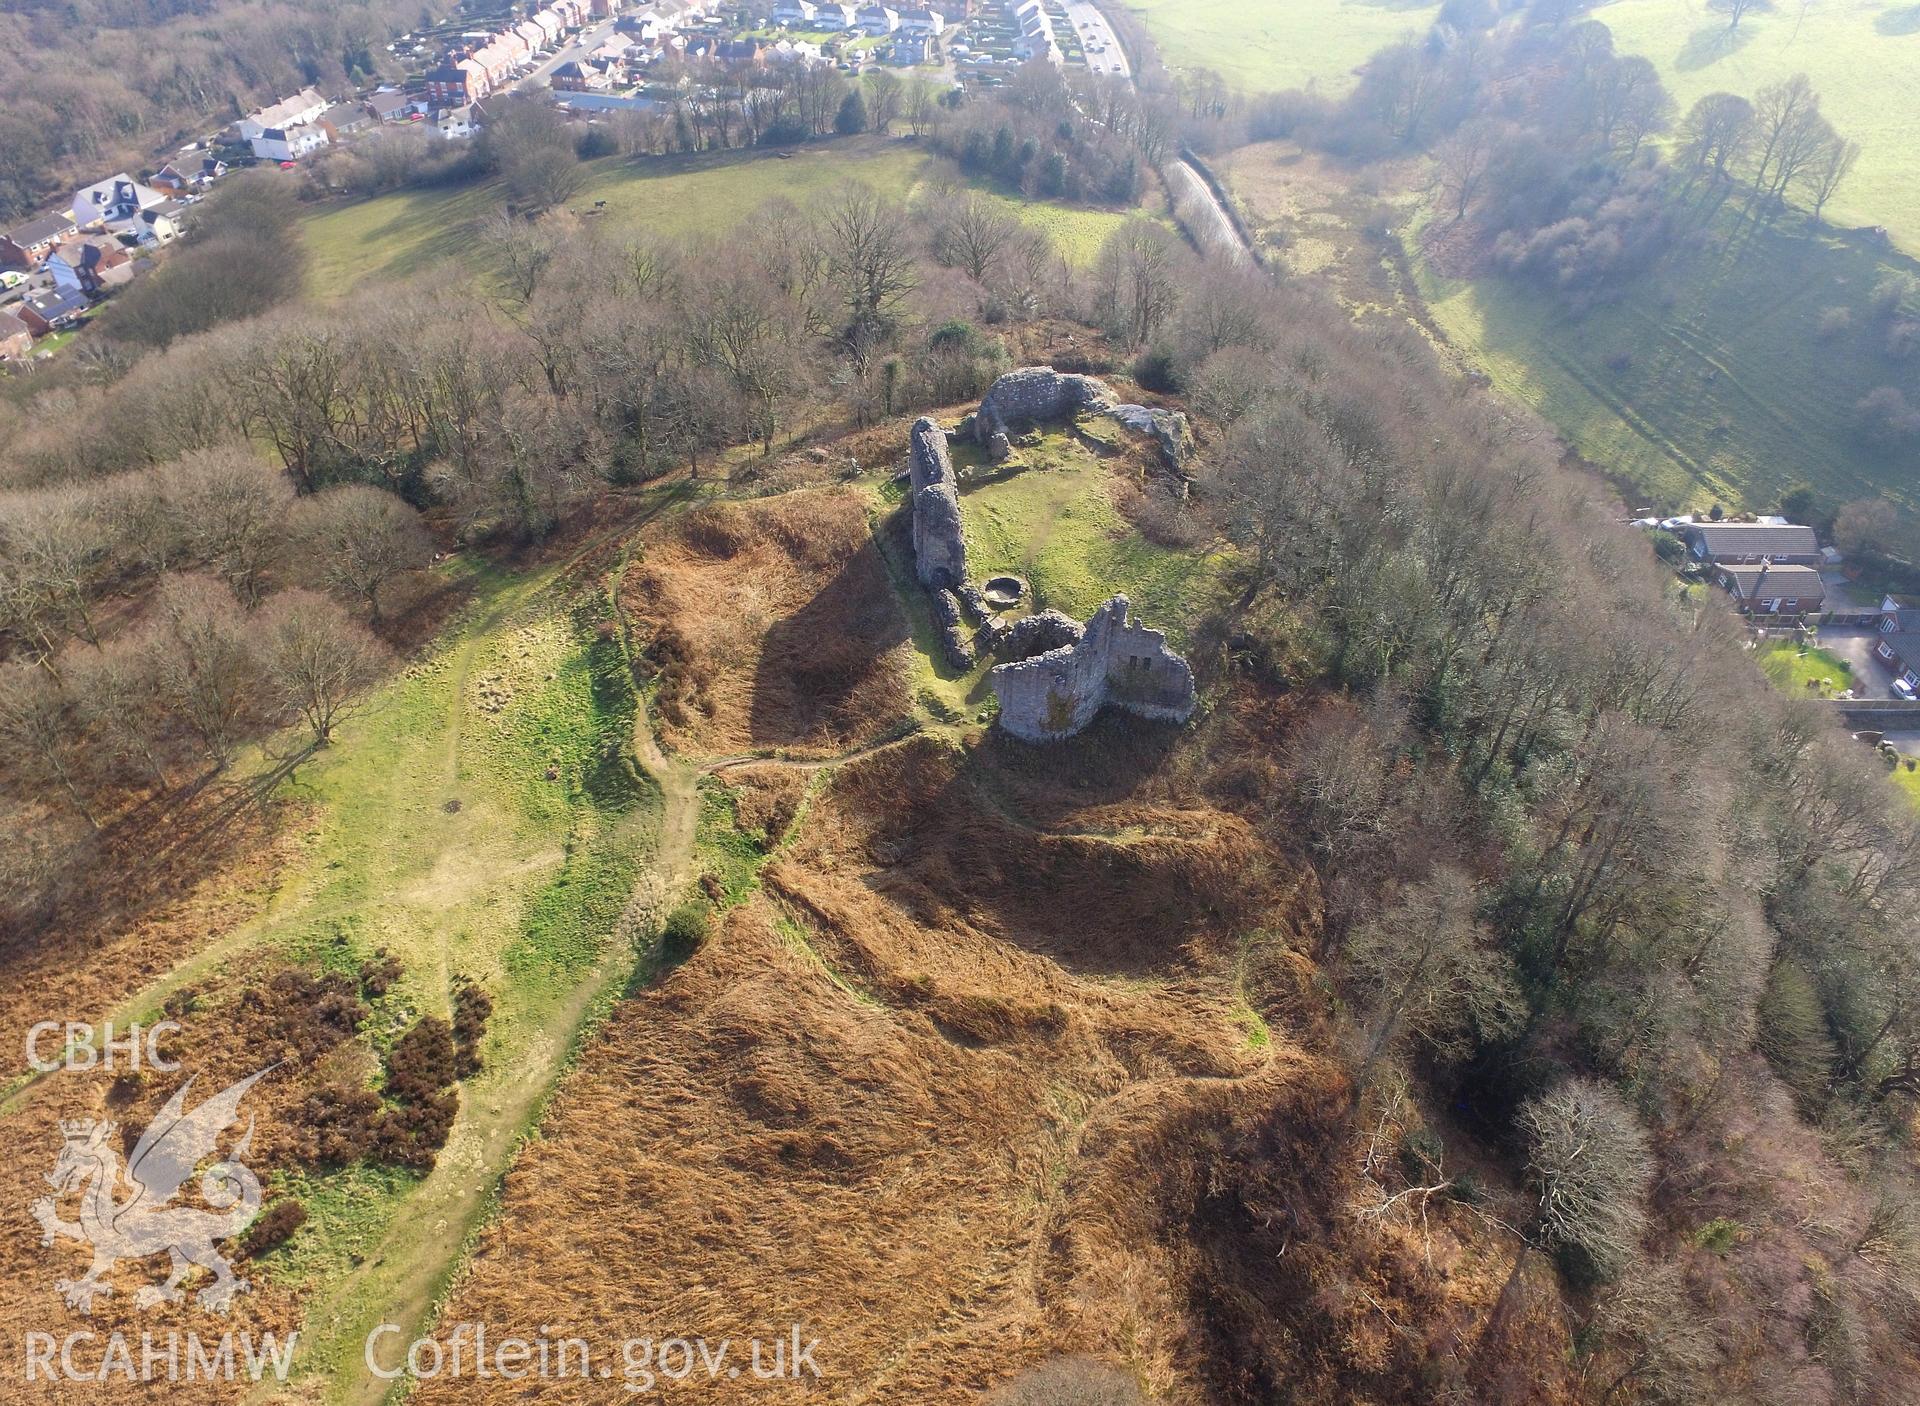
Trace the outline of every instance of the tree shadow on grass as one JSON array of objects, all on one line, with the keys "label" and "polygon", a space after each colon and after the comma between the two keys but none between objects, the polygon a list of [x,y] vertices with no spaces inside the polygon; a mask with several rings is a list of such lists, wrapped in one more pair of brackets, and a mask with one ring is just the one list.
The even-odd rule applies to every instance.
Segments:
[{"label": "tree shadow on grass", "polygon": [[1875,21],[1875,30],[1882,35],[1899,36],[1920,33],[1920,4],[1883,11]]},{"label": "tree shadow on grass", "polygon": [[[1751,31],[1745,27],[1736,29],[1717,24],[1694,32],[1676,57],[1675,66],[1678,70],[1690,72],[1706,68],[1736,53],[1751,40]],[[1765,7],[1757,5],[1753,8],[1758,11]]]}]

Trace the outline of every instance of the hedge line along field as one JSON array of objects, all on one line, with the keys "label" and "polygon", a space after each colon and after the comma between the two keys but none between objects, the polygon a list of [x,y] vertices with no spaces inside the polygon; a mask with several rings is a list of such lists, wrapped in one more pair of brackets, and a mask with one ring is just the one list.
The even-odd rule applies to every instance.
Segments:
[{"label": "hedge line along field", "polygon": [[[804,145],[783,153],[755,150],[662,157],[608,157],[586,163],[587,180],[572,206],[579,211],[607,202],[594,222],[614,230],[674,237],[724,232],[770,201],[782,199],[803,203],[853,179],[906,199],[941,180],[960,180],[956,168],[909,142],[870,137]],[[301,226],[310,258],[308,290],[320,298],[341,297],[370,280],[407,275],[438,264],[482,270],[487,257],[475,238],[480,220],[504,206],[499,182],[483,181],[397,192],[316,207]],[[1090,262],[1107,236],[1125,219],[1124,213],[1049,202],[1029,202],[989,192],[1052,238],[1062,254],[1078,264]]]},{"label": "hedge line along field", "polygon": [[[1746,95],[1797,72],[1806,72],[1821,93],[1826,114],[1863,148],[1856,170],[1830,208],[1833,220],[1844,225],[1884,225],[1904,248],[1920,252],[1920,145],[1912,141],[1912,86],[1920,68],[1920,3],[1910,0],[1762,0],[1735,27],[1701,0],[1613,0],[1590,13],[1610,28],[1620,52],[1643,55],[1655,64],[1682,111],[1703,94],[1721,90]],[[1354,71],[1381,47],[1428,29],[1438,8],[1408,0],[1299,0],[1295,3],[1249,5],[1243,0],[1124,0],[1145,23],[1169,67],[1211,70],[1251,94],[1312,85],[1334,96],[1352,87]]]},{"label": "hedge line along field", "polygon": [[1920,144],[1913,141],[1914,83],[1920,76],[1920,4],[1910,0],[1764,0],[1732,28],[1725,15],[1696,0],[1617,0],[1593,10],[1592,17],[1610,27],[1620,52],[1643,55],[1655,64],[1682,113],[1698,98],[1712,91],[1729,91],[1751,98],[1761,87],[1805,71],[1822,97],[1823,110],[1842,132],[1862,145],[1857,167],[1829,208],[1830,219],[1842,225],[1883,225],[1906,250],[1920,253]]}]

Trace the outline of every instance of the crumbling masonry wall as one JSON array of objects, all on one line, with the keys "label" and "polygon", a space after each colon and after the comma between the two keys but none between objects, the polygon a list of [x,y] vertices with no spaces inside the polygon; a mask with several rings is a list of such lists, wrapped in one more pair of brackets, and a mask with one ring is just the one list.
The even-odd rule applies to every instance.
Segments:
[{"label": "crumbling masonry wall", "polygon": [[1180,478],[1184,497],[1184,474],[1193,451],[1193,434],[1185,413],[1116,402],[1115,392],[1104,382],[1088,376],[1056,372],[1050,365],[1017,369],[1000,377],[988,391],[975,415],[960,429],[963,436],[974,439],[995,463],[1011,455],[1011,435],[1024,426],[1075,419],[1081,412],[1108,415],[1135,432],[1154,438],[1167,467]]},{"label": "crumbling masonry wall", "polygon": [[932,418],[922,417],[915,422],[910,433],[910,494],[912,513],[913,545],[918,579],[930,589],[957,590],[969,580],[956,478],[949,456],[947,434]]},{"label": "crumbling masonry wall", "polygon": [[1000,706],[999,725],[1012,735],[1034,743],[1064,739],[1081,731],[1109,704],[1146,718],[1183,723],[1191,717],[1198,698],[1188,661],[1167,647],[1164,633],[1130,621],[1128,597],[1116,594],[1089,619],[1079,640],[1029,658],[997,666],[988,676]]},{"label": "crumbling masonry wall", "polygon": [[1113,391],[1103,382],[1088,376],[1058,373],[1050,366],[1020,368],[998,378],[986,394],[973,421],[973,437],[996,460],[1007,457],[1011,432],[1021,426],[1070,419],[1084,411],[1109,409],[1116,403]]}]

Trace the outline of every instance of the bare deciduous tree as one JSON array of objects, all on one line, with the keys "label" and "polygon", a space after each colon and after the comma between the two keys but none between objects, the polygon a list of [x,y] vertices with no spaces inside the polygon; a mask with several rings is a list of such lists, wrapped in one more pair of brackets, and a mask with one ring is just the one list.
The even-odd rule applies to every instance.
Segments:
[{"label": "bare deciduous tree", "polygon": [[81,784],[81,761],[71,720],[71,700],[51,674],[23,662],[0,664],[0,754],[4,754],[9,769],[24,772],[26,781],[57,787],[90,828],[99,828]]},{"label": "bare deciduous tree", "polygon": [[1583,1253],[1604,1278],[1616,1274],[1636,1258],[1646,1227],[1645,1196],[1655,1168],[1645,1134],[1633,1112],[1611,1087],[1584,1077],[1570,1077],[1553,1090],[1522,1105],[1517,1122],[1527,1142],[1529,1172],[1538,1197],[1538,1223],[1540,1238],[1550,1247],[1572,1247]]},{"label": "bare deciduous tree", "polygon": [[291,590],[274,595],[259,611],[255,623],[260,633],[266,682],[283,709],[305,721],[317,746],[328,745],[335,726],[389,668],[393,658],[384,645],[329,598],[311,591]]},{"label": "bare deciduous tree", "polygon": [[1004,253],[1010,248],[1022,227],[1018,220],[977,191],[965,191],[935,204],[932,214],[932,241],[934,253],[942,262],[961,269],[977,283],[984,284]]},{"label": "bare deciduous tree", "polygon": [[362,485],[348,485],[326,491],[298,504],[294,530],[314,560],[321,580],[366,602],[373,621],[381,620],[380,590],[399,575],[426,566],[433,546],[417,512],[387,491]]},{"label": "bare deciduous tree", "polygon": [[1441,1056],[1461,1053],[1475,1040],[1494,1042],[1518,1031],[1526,1011],[1508,961],[1475,919],[1479,897],[1471,881],[1456,869],[1441,868],[1425,881],[1410,888],[1392,908],[1350,935],[1346,956],[1370,1016],[1371,1031],[1355,1077],[1356,1097],[1368,1084],[1378,1062],[1402,1036],[1416,1039]]}]

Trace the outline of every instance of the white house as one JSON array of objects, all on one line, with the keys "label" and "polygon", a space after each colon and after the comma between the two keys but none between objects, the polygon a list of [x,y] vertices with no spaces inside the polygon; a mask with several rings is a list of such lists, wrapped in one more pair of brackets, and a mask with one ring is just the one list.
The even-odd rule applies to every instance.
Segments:
[{"label": "white house", "polygon": [[141,211],[135,222],[135,233],[141,246],[156,247],[170,243],[179,237],[183,229],[183,218],[189,207],[183,201],[172,200]]},{"label": "white house", "polygon": [[74,225],[84,227],[98,221],[110,227],[129,226],[142,210],[165,203],[168,197],[161,192],[134,180],[124,172],[78,191],[70,208]]},{"label": "white house", "polygon": [[472,137],[477,131],[479,126],[477,110],[473,104],[444,109],[436,120],[436,126],[442,137],[451,140],[462,140]]},{"label": "white house", "polygon": [[774,24],[791,27],[811,27],[819,10],[812,0],[780,0],[773,10],[771,18]]},{"label": "white house", "polygon": [[309,87],[288,98],[243,117],[237,125],[240,136],[250,143],[267,130],[284,130],[312,124],[325,112],[330,103],[314,89]]},{"label": "white house", "polygon": [[264,160],[282,162],[298,160],[328,145],[330,140],[327,132],[318,124],[306,124],[280,128],[270,128],[251,138],[250,143],[254,154]]},{"label": "white house", "polygon": [[901,19],[899,12],[885,5],[871,4],[862,7],[858,13],[858,26],[871,35],[879,35],[893,32],[900,27]]},{"label": "white house", "polygon": [[909,33],[918,36],[937,38],[943,34],[948,26],[944,15],[929,9],[910,9],[901,12],[901,27]]}]

